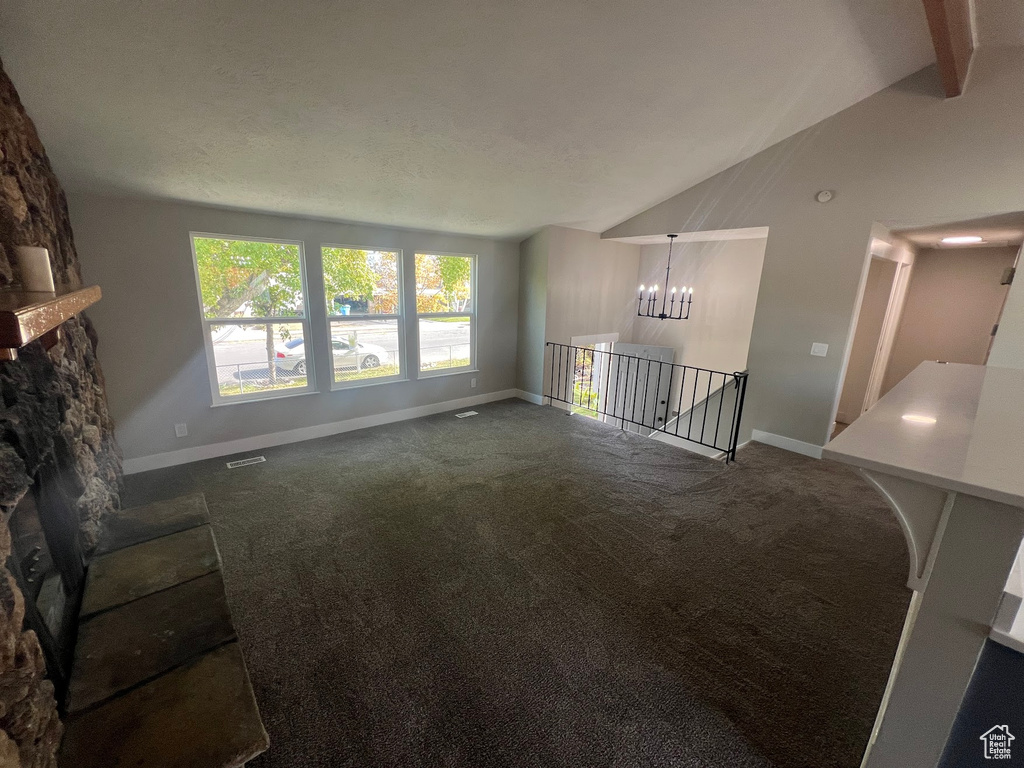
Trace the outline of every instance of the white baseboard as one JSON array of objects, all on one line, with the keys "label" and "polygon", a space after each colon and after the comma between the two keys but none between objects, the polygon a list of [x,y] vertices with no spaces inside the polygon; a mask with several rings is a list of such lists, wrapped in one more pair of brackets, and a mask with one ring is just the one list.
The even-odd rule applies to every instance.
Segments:
[{"label": "white baseboard", "polygon": [[677,447],[687,451],[715,459],[722,459],[725,455],[724,451],[716,448],[712,448],[671,435],[659,432],[653,432],[648,436],[653,440]]},{"label": "white baseboard", "polygon": [[752,433],[752,440],[816,459],[821,459],[823,447],[783,436],[754,429]]},{"label": "white baseboard", "polygon": [[516,397],[531,403],[538,405],[546,405],[546,400],[544,396],[521,390],[516,390]]},{"label": "white baseboard", "polygon": [[500,400],[520,397],[524,394],[514,388],[495,392],[334,422],[188,448],[123,460],[123,470],[126,475],[239,453],[263,449],[421,417]]}]

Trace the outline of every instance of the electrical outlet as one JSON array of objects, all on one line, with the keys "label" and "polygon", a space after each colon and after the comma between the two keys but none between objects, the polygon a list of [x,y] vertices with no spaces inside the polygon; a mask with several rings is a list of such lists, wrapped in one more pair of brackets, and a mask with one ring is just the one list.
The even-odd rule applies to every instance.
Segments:
[{"label": "electrical outlet", "polygon": [[828,349],[828,344],[824,343],[817,342],[811,344],[811,350],[810,354],[813,356],[826,357]]},{"label": "electrical outlet", "polygon": [[477,384],[477,380],[474,376],[474,378],[471,378],[471,388],[476,388]]},{"label": "electrical outlet", "polygon": [[188,433],[187,424],[183,423],[174,424],[174,428],[176,437],[181,438],[187,436]]}]

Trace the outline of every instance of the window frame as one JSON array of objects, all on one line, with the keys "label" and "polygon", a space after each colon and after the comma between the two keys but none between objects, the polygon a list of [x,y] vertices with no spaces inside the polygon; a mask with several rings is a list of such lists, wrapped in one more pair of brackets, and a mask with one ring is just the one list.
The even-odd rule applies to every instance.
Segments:
[{"label": "window frame", "polygon": [[[479,254],[472,254],[425,250],[416,250],[413,255],[413,275],[415,287],[416,256],[442,256],[468,258],[471,263],[470,286],[470,301],[468,310],[460,311],[420,313],[416,304],[414,295],[414,305],[417,337],[416,360],[417,379],[422,379],[467,373],[478,372],[477,363],[477,291]],[[420,336],[420,320],[438,317],[466,317],[470,317],[470,361],[468,365],[451,368],[442,368],[427,371],[422,368],[422,340]]]},{"label": "window frame", "polygon": [[[311,394],[316,392],[315,356],[313,352],[310,318],[310,299],[304,242],[297,240],[222,234],[198,231],[189,231],[189,239],[199,312],[202,327],[207,370],[211,393],[211,407],[217,407]],[[294,317],[207,318],[203,304],[201,283],[195,246],[196,238],[249,242],[263,242],[298,246],[300,277],[303,296],[303,315]],[[301,324],[303,332],[302,336],[306,354],[306,386],[301,388],[289,388],[229,396],[221,395],[219,387],[215,354],[210,326],[219,325],[262,325]]]},{"label": "window frame", "polygon": [[[331,377],[331,391],[343,390],[389,383],[408,381],[407,346],[406,341],[404,267],[404,250],[400,248],[387,248],[329,243],[320,243],[321,277],[324,298],[324,310],[326,314],[327,349]],[[328,300],[323,266],[326,260],[324,250],[330,248],[346,249],[379,253],[391,253],[396,254],[398,295],[397,302],[398,314],[333,315],[327,312]],[[333,349],[333,322],[356,322],[366,319],[396,321],[399,348],[397,354],[399,373],[388,376],[374,377],[344,382],[336,382]]]}]

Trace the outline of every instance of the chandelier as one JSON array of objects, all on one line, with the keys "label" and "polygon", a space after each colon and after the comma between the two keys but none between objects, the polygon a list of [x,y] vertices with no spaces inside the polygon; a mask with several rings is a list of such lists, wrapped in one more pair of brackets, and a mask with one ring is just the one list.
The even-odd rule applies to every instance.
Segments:
[{"label": "chandelier", "polygon": [[659,288],[657,284],[647,289],[647,298],[644,297],[645,287],[642,283],[639,288],[638,307],[637,316],[661,319],[673,319],[684,320],[688,319],[692,302],[693,286],[688,289],[685,285],[679,293],[674,286],[669,294],[667,287],[670,281],[672,246],[677,234],[668,234],[669,244],[668,262],[666,272],[666,289],[660,298],[661,305],[658,311]]}]

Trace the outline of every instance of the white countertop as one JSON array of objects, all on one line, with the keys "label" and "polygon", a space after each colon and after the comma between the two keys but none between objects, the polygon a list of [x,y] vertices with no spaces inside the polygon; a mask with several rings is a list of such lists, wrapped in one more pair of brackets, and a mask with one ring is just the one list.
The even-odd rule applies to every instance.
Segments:
[{"label": "white countertop", "polygon": [[1024,508],[1024,370],[948,363],[924,362],[823,449],[823,457],[857,466]]}]

